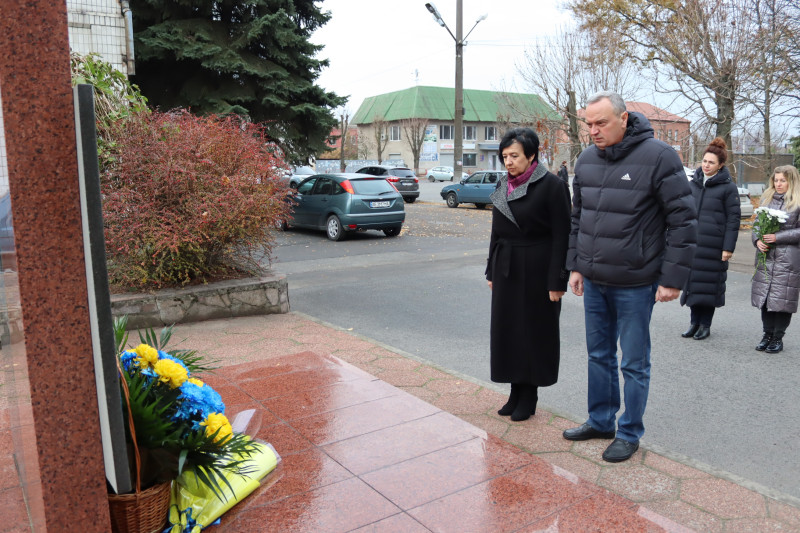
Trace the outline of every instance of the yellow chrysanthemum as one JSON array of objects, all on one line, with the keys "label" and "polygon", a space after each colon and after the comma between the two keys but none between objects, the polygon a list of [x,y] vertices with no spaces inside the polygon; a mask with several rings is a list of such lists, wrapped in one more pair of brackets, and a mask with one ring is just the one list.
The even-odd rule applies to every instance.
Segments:
[{"label": "yellow chrysanthemum", "polygon": [[158,351],[154,348],[146,344],[141,344],[133,350],[138,356],[137,358],[138,366],[142,369],[152,368],[157,363],[159,359]]},{"label": "yellow chrysanthemum", "polygon": [[209,437],[219,430],[219,432],[213,441],[220,444],[224,444],[232,435],[232,427],[225,415],[218,413],[210,413],[205,421],[200,424],[206,427],[205,432]]},{"label": "yellow chrysanthemum", "polygon": [[189,382],[199,387],[203,387],[205,385],[204,384],[201,380],[194,378],[189,378],[188,381]]},{"label": "yellow chrysanthemum", "polygon": [[155,373],[159,376],[159,381],[166,383],[172,388],[179,388],[188,378],[188,371],[180,364],[168,359],[162,359],[155,363],[154,368]]}]

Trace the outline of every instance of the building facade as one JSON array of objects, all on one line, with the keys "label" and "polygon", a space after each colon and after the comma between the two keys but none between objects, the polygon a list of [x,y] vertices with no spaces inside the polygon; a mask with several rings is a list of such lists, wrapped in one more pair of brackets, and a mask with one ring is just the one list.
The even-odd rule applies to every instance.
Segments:
[{"label": "building facade", "polygon": [[[359,153],[370,158],[391,161],[402,160],[409,166],[413,166],[414,158],[407,136],[410,128],[424,128],[423,140],[420,152],[419,174],[437,166],[454,166],[454,123],[455,91],[451,88],[418,86],[403,90],[366,98],[350,121],[359,129]],[[483,169],[503,169],[497,153],[502,135],[508,128],[527,124],[540,126],[560,121],[560,116],[536,95],[464,89],[463,94],[464,109],[462,161],[465,173]],[[381,155],[377,154],[379,142],[385,146]],[[541,136],[542,127],[535,127]]]}]

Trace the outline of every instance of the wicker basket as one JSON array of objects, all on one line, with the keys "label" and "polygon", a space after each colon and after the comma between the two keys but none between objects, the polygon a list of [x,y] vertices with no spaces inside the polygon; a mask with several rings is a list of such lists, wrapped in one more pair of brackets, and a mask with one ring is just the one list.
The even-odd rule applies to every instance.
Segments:
[{"label": "wicker basket", "polygon": [[171,482],[169,481],[151,487],[143,491],[135,493],[118,495],[108,494],[112,529],[113,533],[153,533],[162,531],[167,518],[170,502],[170,494]]},{"label": "wicker basket", "polygon": [[[135,493],[121,494],[108,494],[111,521],[113,533],[160,533],[167,519],[170,505],[171,487],[171,481],[156,484],[145,490],[141,490],[141,460],[130,405],[130,396],[126,381],[121,379],[123,397],[128,411],[129,428],[131,433],[135,459]],[[122,375],[119,358],[116,359],[118,372]]]}]

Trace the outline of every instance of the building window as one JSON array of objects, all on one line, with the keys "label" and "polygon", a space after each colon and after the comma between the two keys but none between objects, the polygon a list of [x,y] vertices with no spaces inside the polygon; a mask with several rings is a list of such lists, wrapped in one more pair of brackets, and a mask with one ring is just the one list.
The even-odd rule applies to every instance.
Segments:
[{"label": "building window", "polygon": [[474,126],[464,126],[463,128],[464,134],[463,136],[464,140],[476,140],[476,132],[477,128]]},{"label": "building window", "polygon": [[439,125],[439,136],[440,140],[454,140],[454,127],[451,125]]},{"label": "building window", "polygon": [[477,154],[475,153],[467,153],[462,155],[463,165],[465,167],[473,167],[477,166],[476,163],[476,158]]},{"label": "building window", "polygon": [[401,127],[399,126],[391,126],[390,129],[390,141],[397,141],[401,140]]},{"label": "building window", "polygon": [[497,140],[497,128],[495,127],[485,127],[485,140],[489,141],[490,140]]}]

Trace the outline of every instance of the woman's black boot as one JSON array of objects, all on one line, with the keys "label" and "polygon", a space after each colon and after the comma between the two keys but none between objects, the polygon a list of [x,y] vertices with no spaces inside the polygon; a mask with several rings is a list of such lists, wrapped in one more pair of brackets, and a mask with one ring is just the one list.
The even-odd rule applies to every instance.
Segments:
[{"label": "woman's black boot", "polygon": [[772,332],[765,332],[761,340],[755,348],[755,350],[760,351],[765,351],[769,345],[772,338]]},{"label": "woman's black boot", "polygon": [[538,398],[537,387],[533,385],[520,385],[521,389],[518,403],[510,417],[512,421],[522,421],[527,419],[531,416],[535,414]]},{"label": "woman's black boot", "polygon": [[498,409],[498,414],[502,416],[507,416],[511,415],[514,411],[517,405],[519,398],[521,385],[512,383],[509,398],[506,404],[499,410]]},{"label": "woman's black boot", "polygon": [[698,330],[700,326],[694,323],[690,325],[690,327],[685,332],[680,335],[685,338],[689,338],[694,336]]},{"label": "woman's black boot", "polygon": [[697,330],[693,337],[694,340],[702,340],[708,338],[710,335],[710,326],[700,325]]},{"label": "woman's black boot", "polygon": [[781,352],[783,349],[783,343],[782,341],[783,333],[779,332],[775,332],[771,339],[768,346],[766,347],[765,352],[768,353],[773,354]]}]

